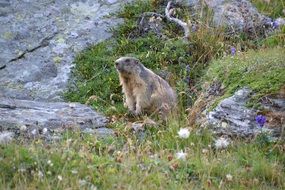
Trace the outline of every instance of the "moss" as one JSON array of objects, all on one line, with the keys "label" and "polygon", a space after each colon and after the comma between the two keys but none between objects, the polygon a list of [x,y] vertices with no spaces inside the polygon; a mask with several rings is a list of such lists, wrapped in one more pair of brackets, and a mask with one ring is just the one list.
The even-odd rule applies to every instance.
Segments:
[{"label": "moss", "polygon": [[203,79],[208,82],[217,80],[222,82],[225,88],[225,92],[223,96],[218,99],[215,104],[222,99],[230,96],[237,90],[245,86],[249,87],[253,90],[254,94],[252,97],[252,100],[250,104],[251,106],[256,105],[261,98],[267,95],[276,93],[285,83],[285,67],[284,56],[285,50],[281,48],[276,48],[272,49],[266,49],[255,51],[252,50],[246,53],[242,53],[238,55],[234,56],[228,56],[222,59],[214,61],[210,64],[208,71]]}]

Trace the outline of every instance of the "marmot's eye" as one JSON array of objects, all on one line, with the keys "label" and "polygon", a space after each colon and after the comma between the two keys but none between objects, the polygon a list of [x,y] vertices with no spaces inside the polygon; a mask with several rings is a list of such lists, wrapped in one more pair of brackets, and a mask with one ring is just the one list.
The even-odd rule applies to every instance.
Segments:
[{"label": "marmot's eye", "polygon": [[128,59],[124,60],[128,63],[130,62],[130,59]]}]

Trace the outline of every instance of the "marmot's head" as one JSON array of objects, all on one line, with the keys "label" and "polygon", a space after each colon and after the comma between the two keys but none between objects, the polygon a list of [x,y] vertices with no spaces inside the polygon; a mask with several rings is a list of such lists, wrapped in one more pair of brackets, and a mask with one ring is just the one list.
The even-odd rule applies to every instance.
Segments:
[{"label": "marmot's head", "polygon": [[133,57],[121,57],[115,61],[115,66],[118,72],[125,75],[135,74],[139,74],[142,68],[142,65],[139,60]]}]

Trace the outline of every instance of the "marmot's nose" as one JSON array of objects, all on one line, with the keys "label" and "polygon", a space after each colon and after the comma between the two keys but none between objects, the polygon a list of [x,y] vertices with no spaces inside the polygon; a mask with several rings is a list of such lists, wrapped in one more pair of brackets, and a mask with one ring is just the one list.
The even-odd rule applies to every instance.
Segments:
[{"label": "marmot's nose", "polygon": [[119,62],[118,63],[116,60],[115,65],[118,66]]}]

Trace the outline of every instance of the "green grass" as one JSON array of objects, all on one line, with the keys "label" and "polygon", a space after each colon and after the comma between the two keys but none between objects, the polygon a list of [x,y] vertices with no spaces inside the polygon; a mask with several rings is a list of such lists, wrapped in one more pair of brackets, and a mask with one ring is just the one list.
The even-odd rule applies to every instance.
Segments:
[{"label": "green grass", "polygon": [[250,51],[246,53],[240,53],[234,56],[228,56],[222,59],[216,60],[211,63],[207,72],[205,76],[205,81],[212,82],[217,81],[223,84],[224,88],[224,96],[218,98],[221,99],[230,96],[236,91],[241,88],[245,86],[249,87],[253,90],[254,94],[249,104],[252,106],[257,106],[260,99],[264,97],[278,92],[285,83],[285,75],[284,48],[274,48],[272,49],[264,49],[256,51]]},{"label": "green grass", "polygon": [[285,7],[285,1],[283,0],[251,0],[251,1],[261,13],[268,16],[272,18],[284,17],[285,15],[285,13],[283,11]]},{"label": "green grass", "polygon": [[[237,139],[225,150],[214,150],[213,145],[215,137],[205,130],[193,130],[188,139],[179,139],[177,133],[179,127],[185,127],[183,123],[177,123],[177,121],[171,121],[161,129],[147,129],[145,138],[140,138],[139,134],[135,135],[126,128],[126,123],[118,123],[113,126],[118,136],[105,139],[99,139],[91,135],[85,135],[69,132],[65,134],[63,139],[58,142],[48,144],[40,140],[0,146],[0,171],[0,189],[7,189],[82,189],[91,189],[95,187],[101,189],[204,189],[285,189],[285,176],[284,168],[285,166],[284,145],[271,143],[261,146],[258,138],[249,143]],[[185,161],[175,159],[175,153],[183,149],[188,155]],[[225,178],[227,174],[233,175],[233,179],[229,181]]]}]

